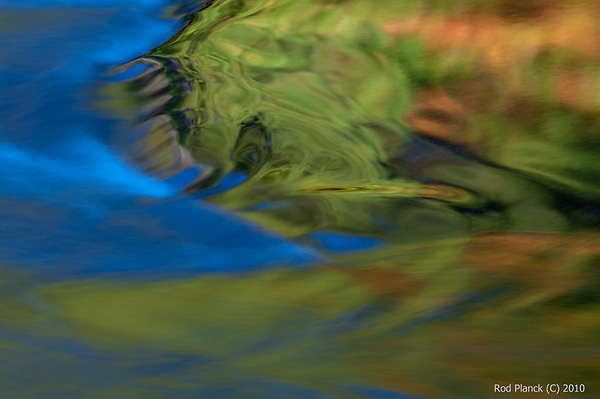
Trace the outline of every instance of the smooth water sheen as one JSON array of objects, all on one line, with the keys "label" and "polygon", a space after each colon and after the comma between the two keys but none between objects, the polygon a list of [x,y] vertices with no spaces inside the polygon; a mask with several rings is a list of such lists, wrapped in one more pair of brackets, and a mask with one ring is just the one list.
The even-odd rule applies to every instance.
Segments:
[{"label": "smooth water sheen", "polygon": [[[515,385],[577,384],[579,392],[562,392],[557,398],[596,398],[600,396],[600,93],[600,8],[595,2],[579,0],[375,0],[223,0],[180,3],[165,1],[25,1],[20,7],[0,1],[4,27],[0,34],[10,45],[0,66],[2,143],[0,147],[3,228],[1,232],[0,387],[11,398],[261,398],[375,399],[380,398],[539,398],[548,394],[517,392]],[[38,30],[17,39],[21,28],[9,23],[19,17]],[[512,386],[511,392],[495,392],[494,385]]]}]

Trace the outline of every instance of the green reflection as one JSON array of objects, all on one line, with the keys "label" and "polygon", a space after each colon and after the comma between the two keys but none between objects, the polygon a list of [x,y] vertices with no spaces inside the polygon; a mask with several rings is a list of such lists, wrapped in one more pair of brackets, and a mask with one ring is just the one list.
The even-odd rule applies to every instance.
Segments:
[{"label": "green reflection", "polygon": [[163,357],[169,354],[201,355],[222,367],[218,382],[232,381],[234,375],[249,373],[328,391],[352,384],[377,386],[434,397],[452,395],[479,395],[488,392],[488,385],[504,379],[534,384],[559,378],[587,384],[589,392],[598,392],[595,336],[599,333],[597,285],[598,236],[511,235],[481,237],[465,243],[452,243],[357,267],[326,266],[308,270],[276,270],[249,276],[213,276],[182,281],[126,285],[110,282],[87,282],[49,285],[36,291],[42,300],[56,308],[56,315],[79,337],[99,348],[118,350],[123,356],[146,350]]},{"label": "green reflection", "polygon": [[[378,235],[392,242],[405,239],[382,228],[381,216],[400,212],[396,208],[410,209],[414,202],[440,202],[439,222],[457,226],[455,237],[491,230],[552,231],[588,228],[596,222],[575,223],[554,194],[598,200],[598,130],[600,126],[598,94],[589,87],[599,80],[595,39],[586,39],[597,30],[589,18],[600,13],[596,6],[578,2],[529,1],[524,5],[508,1],[477,2],[465,0],[449,6],[444,2],[412,0],[400,1],[243,1],[223,0],[192,16],[188,26],[145,58],[164,66],[165,73],[147,82],[148,77],[105,88],[123,116],[145,105],[154,128],[138,143],[139,157],[154,173],[172,174],[190,164],[183,154],[214,168],[212,176],[187,188],[191,192],[213,186],[230,172],[246,174],[245,182],[208,199],[289,236],[304,236],[319,229]],[[458,146],[473,157],[447,154],[447,143]],[[422,139],[434,140],[426,150],[414,148]],[[410,233],[416,226],[400,224],[399,229]],[[454,223],[458,211],[462,215],[464,227]]]}]

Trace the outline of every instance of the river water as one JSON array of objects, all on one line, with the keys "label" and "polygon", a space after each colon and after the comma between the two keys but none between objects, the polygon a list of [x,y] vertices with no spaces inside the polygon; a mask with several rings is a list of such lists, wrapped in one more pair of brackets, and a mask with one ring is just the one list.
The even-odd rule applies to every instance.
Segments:
[{"label": "river water", "polygon": [[[136,0],[0,0],[0,297],[0,390],[5,398],[261,398],[540,398],[559,388],[559,398],[596,398],[600,396],[600,161],[600,71],[599,8],[593,2],[540,0],[515,1],[359,0],[220,0],[216,1]],[[543,394],[516,385],[545,388]]]}]

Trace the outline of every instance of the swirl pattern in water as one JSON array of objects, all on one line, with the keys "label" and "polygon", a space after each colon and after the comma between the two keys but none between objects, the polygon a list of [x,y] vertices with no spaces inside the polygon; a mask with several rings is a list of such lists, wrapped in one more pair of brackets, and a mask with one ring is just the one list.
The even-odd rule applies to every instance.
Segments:
[{"label": "swirl pattern in water", "polygon": [[575,3],[562,6],[551,1],[530,1],[521,6],[509,1],[493,1],[487,7],[467,0],[449,8],[442,2],[412,1],[347,2],[325,1],[221,1],[189,17],[188,25],[173,38],[136,62],[154,67],[126,84],[109,89],[112,95],[129,105],[149,131],[137,144],[149,169],[169,176],[190,167],[194,161],[212,168],[186,188],[292,237],[305,237],[320,231],[372,237],[394,244],[425,244],[490,231],[553,232],[595,228],[599,222],[596,206],[586,205],[598,199],[598,99],[593,88],[600,72],[595,69],[597,41],[579,39],[595,35],[594,17],[600,11],[590,5]]}]

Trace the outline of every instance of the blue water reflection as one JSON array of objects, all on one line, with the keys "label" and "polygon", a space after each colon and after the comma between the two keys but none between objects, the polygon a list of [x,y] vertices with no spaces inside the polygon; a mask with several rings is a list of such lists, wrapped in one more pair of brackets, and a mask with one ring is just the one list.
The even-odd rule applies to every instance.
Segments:
[{"label": "blue water reflection", "polygon": [[3,224],[0,230],[0,259],[7,267],[32,268],[50,273],[53,277],[139,271],[144,276],[160,273],[161,277],[211,271],[253,269],[267,265],[300,264],[316,259],[317,255],[246,223],[221,210],[190,199],[177,198],[178,190],[190,176],[183,174],[163,183],[143,175],[121,160],[107,142],[116,129],[114,121],[100,116],[93,109],[95,84],[112,66],[121,64],[146,52],[169,37],[181,27],[175,15],[165,16],[171,1],[82,1],[42,1],[0,2],[2,23],[0,120],[1,126],[0,162]]}]

